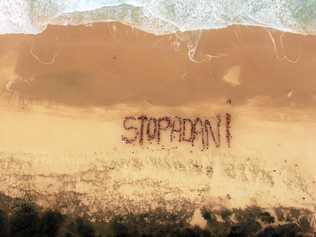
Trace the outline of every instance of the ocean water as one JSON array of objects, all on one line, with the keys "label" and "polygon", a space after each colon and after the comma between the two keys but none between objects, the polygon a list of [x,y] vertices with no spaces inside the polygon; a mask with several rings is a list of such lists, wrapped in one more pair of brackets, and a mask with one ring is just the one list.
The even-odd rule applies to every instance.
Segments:
[{"label": "ocean water", "polygon": [[144,31],[159,35],[179,32],[223,28],[234,24],[262,26],[276,29],[288,32],[293,32],[303,34],[315,34],[316,30],[316,0],[91,0],[87,1],[83,0],[0,0],[0,34],[13,33],[19,33],[36,34],[44,30],[49,24],[68,25],[88,24],[96,22],[103,22],[112,21],[119,22],[133,26]]}]

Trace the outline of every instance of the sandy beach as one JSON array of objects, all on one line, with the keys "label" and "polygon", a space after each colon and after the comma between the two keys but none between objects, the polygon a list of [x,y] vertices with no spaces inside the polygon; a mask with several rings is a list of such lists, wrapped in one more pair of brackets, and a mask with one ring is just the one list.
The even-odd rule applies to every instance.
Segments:
[{"label": "sandy beach", "polygon": [[[0,101],[0,146],[2,167],[0,191],[13,196],[21,196],[31,193],[39,203],[51,206],[58,195],[75,192],[80,200],[85,202],[92,212],[96,206],[106,209],[133,205],[136,209],[159,205],[161,199],[172,206],[172,201],[187,200],[195,207],[219,198],[223,205],[241,207],[253,204],[265,207],[271,207],[281,205],[314,208],[316,199],[315,152],[314,148],[316,129],[316,88],[315,73],[316,37],[281,32],[265,28],[234,26],[225,29],[157,36],[117,23],[101,23],[88,26],[49,26],[43,33],[36,35],[0,35],[0,86],[2,90]],[[193,148],[190,142],[171,143],[168,137],[171,131],[162,131],[162,143],[151,142],[128,144],[122,143],[122,136],[127,134],[128,124],[124,130],[123,121],[126,116],[146,116],[156,118],[171,116],[193,119],[200,117],[204,119],[214,119],[219,114],[231,114],[231,148],[225,145],[218,148],[214,142],[206,151],[199,146]],[[7,81],[21,77],[29,82],[12,96],[6,89]],[[218,130],[213,122],[214,134]]]}]

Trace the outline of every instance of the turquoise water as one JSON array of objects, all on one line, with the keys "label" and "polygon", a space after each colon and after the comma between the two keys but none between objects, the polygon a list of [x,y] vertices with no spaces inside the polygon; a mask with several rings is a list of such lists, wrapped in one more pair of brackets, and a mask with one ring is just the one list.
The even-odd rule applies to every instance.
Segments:
[{"label": "turquoise water", "polygon": [[182,31],[186,31],[210,29],[223,28],[233,24],[264,26],[280,30],[305,34],[315,34],[316,30],[316,0],[88,0],[0,0],[0,33],[38,33],[45,29],[48,24],[57,24],[68,25],[87,24],[95,22],[116,21],[132,25],[142,30],[156,34],[167,34]]}]

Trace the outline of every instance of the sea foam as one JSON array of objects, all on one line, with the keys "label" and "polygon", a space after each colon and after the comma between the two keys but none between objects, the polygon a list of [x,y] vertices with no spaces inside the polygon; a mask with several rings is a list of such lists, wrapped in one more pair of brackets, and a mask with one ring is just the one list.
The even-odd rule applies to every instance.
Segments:
[{"label": "sea foam", "polygon": [[19,33],[36,34],[42,32],[49,24],[68,25],[88,24],[98,22],[104,22],[113,21],[131,25],[139,29],[158,35],[179,32],[212,29],[223,28],[235,24],[261,26],[272,28],[284,31],[305,34],[316,34],[316,0],[88,0],[0,0],[0,34],[13,33]]}]

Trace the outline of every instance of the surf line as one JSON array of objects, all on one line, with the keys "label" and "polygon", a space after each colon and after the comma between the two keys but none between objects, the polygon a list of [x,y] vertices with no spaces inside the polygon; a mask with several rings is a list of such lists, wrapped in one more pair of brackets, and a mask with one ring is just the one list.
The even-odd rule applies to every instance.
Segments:
[{"label": "surf line", "polygon": [[184,118],[177,116],[171,117],[173,116],[154,117],[145,115],[137,116],[126,116],[123,120],[123,127],[125,130],[126,134],[122,136],[122,141],[127,144],[137,144],[142,145],[145,143],[154,143],[161,144],[162,142],[179,143],[190,143],[192,146],[199,145],[204,149],[208,149],[213,144],[214,147],[219,148],[223,146],[230,148],[232,139],[231,128],[232,117],[230,113],[226,113],[222,114],[217,114],[213,119],[203,119],[199,117],[191,118]]}]

